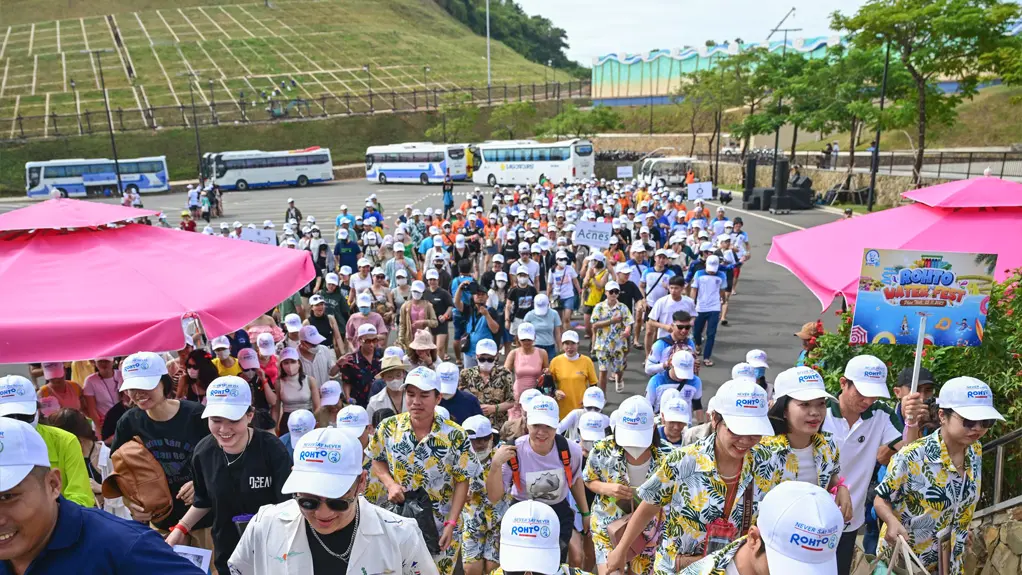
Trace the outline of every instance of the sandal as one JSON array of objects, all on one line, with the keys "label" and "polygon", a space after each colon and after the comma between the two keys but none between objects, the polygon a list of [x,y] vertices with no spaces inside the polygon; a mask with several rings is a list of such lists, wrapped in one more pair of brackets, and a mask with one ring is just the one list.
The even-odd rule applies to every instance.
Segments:
[{"label": "sandal", "polygon": [[633,343],[633,348],[637,350],[642,350],[644,349],[643,345],[642,345],[638,343]]},{"label": "sandal", "polygon": [[712,367],[715,363],[710,359],[705,359],[702,361],[702,365],[708,367]]},{"label": "sandal", "polygon": [[615,377],[615,391],[618,393],[624,393],[624,384],[622,379],[617,377]]}]

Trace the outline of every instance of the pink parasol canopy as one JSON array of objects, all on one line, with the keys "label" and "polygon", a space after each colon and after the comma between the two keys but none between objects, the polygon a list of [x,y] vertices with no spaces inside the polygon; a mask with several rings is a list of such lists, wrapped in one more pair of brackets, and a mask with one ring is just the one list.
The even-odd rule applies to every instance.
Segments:
[{"label": "pink parasol canopy", "polygon": [[14,235],[0,241],[0,298],[5,304],[0,319],[0,364],[74,360],[125,355],[141,350],[161,351],[181,349],[184,341],[182,318],[196,316],[210,338],[236,331],[306,285],[316,274],[308,252],[282,249],[244,241],[131,223],[115,229],[40,232]]},{"label": "pink parasol canopy", "polygon": [[850,304],[856,298],[864,249],[906,249],[997,254],[998,258],[994,278],[999,281],[1007,276],[1006,270],[1022,267],[1022,209],[1010,208],[995,210],[953,210],[932,208],[921,204],[913,204],[827,224],[774,237],[766,259],[791,271],[810,289],[826,310],[836,295],[842,294]]},{"label": "pink parasol canopy", "polygon": [[103,203],[69,199],[51,199],[28,207],[0,214],[0,231],[20,231],[50,229],[69,229],[92,228],[116,222],[123,222],[130,219],[157,216],[159,211],[148,210]]},{"label": "pink parasol canopy", "polygon": [[991,177],[979,177],[965,180],[956,181],[902,193],[902,197],[936,208],[987,208],[1018,207],[1022,206],[1022,183]]}]

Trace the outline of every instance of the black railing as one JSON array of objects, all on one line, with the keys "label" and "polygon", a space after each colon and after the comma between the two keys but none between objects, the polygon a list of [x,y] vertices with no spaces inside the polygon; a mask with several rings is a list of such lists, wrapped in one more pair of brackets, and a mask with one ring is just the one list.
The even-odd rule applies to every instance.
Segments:
[{"label": "black railing", "polygon": [[[980,176],[989,169],[991,176],[1002,178],[1022,178],[1022,152],[996,152],[976,151],[972,152],[924,152],[921,173],[923,177],[933,178],[959,179]],[[912,176],[916,154],[909,152],[880,152],[878,159],[877,173],[883,175]],[[838,170],[847,170],[852,158],[846,151],[837,156],[827,157],[820,152],[795,152],[793,164],[811,168]],[[873,155],[866,151],[857,151],[854,157],[854,171],[869,172]],[[720,154],[720,162],[738,162],[742,159],[740,154]],[[770,157],[770,151],[756,150],[756,154],[761,164]],[[791,158],[790,153],[784,152],[783,157]]]},{"label": "black railing", "polygon": [[1021,428],[983,444],[983,473],[982,490],[978,504],[975,519],[1018,505],[1022,505],[1022,479],[1017,472],[1022,466],[1022,429]]},{"label": "black railing", "polygon": [[[496,85],[480,87],[415,89],[408,91],[378,91],[359,93],[324,94],[314,98],[239,99],[196,105],[194,111],[195,120],[201,127],[228,124],[264,123],[291,120],[309,120],[341,116],[398,113],[437,110],[446,103],[463,102],[484,106],[516,101],[531,101],[588,99],[591,95],[590,81],[573,81],[544,84]],[[0,118],[0,141],[107,133],[109,129],[105,112],[101,107],[79,113],[23,116]],[[141,109],[111,109],[114,132],[125,132],[192,126],[193,111],[191,106],[155,106]]]}]

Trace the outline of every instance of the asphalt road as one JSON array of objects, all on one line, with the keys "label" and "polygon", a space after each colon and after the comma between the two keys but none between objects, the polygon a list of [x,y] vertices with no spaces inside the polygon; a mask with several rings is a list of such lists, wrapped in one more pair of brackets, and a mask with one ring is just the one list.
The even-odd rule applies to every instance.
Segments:
[{"label": "asphalt road", "polygon": [[[798,340],[791,335],[805,323],[831,314],[822,314],[817,299],[789,271],[764,261],[773,236],[834,221],[841,216],[835,213],[818,210],[773,216],[766,212],[746,212],[735,207],[727,207],[729,217],[742,216],[752,244],[752,259],[744,266],[739,285],[739,294],[732,299],[729,314],[729,326],[719,326],[714,353],[715,366],[702,369],[700,376],[704,383],[704,405],[718,386],[729,379],[731,367],[744,359],[747,351],[757,348],[765,350],[770,358],[768,379],[792,365],[800,349]],[[335,217],[341,204],[347,204],[351,213],[360,213],[368,194],[376,193],[384,208],[387,222],[393,229],[392,218],[408,204],[420,209],[441,207],[440,186],[400,185],[382,185],[363,181],[345,181],[332,184],[296,188],[227,193],[225,201],[226,216],[213,221],[213,227],[218,229],[221,222],[261,223],[267,219],[273,220],[280,229],[288,198],[292,197],[305,216],[313,214],[326,237],[333,237]],[[648,379],[642,368],[644,358],[640,350],[629,353],[624,396],[608,389],[608,407],[612,408],[629,395],[643,393]],[[178,193],[143,198],[146,208],[165,211],[171,224],[177,226],[181,210],[186,206],[186,195]],[[25,372],[25,365],[0,365],[0,375]],[[0,204],[0,213],[28,205],[27,201]],[[471,190],[470,185],[456,187],[456,195]]]}]

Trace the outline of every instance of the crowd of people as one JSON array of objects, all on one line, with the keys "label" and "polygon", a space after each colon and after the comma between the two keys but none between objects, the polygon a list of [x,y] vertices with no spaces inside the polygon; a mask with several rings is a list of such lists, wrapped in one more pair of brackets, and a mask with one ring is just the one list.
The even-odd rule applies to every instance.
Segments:
[{"label": "crowd of people", "polygon": [[[0,378],[0,572],[195,573],[194,565],[172,551],[184,545],[213,551],[213,568],[223,575],[337,572],[480,575],[484,573],[686,575],[849,574],[861,529],[866,551],[891,562],[893,547],[903,540],[934,573],[960,574],[981,475],[979,440],[999,417],[986,384],[964,374],[941,384],[924,370],[913,392],[911,373],[898,374],[891,399],[887,364],[866,354],[847,362],[835,397],[805,360],[823,326],[810,322],[795,334],[805,344],[798,361],[768,380],[768,354],[754,348],[706,398],[700,368],[713,366],[718,326],[725,326],[751,246],[741,220],[667,190],[620,181],[589,180],[469,192],[461,205],[421,211],[410,205],[390,217],[374,194],[357,215],[342,206],[331,239],[289,199],[278,245],[310,253],[317,277],[243,329],[209,340],[197,329],[182,350],[40,365],[27,377]],[[586,222],[609,224],[611,239],[598,246],[575,233]],[[626,396],[614,410],[608,405],[608,386]],[[629,359],[642,366],[642,381],[626,374]],[[239,221],[221,233],[241,237]]]}]

